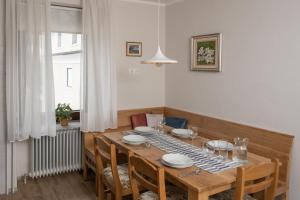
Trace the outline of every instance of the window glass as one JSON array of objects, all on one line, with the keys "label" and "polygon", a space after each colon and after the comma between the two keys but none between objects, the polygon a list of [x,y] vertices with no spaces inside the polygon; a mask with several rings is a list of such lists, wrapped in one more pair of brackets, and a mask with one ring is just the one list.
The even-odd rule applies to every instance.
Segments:
[{"label": "window glass", "polygon": [[[53,67],[54,76],[55,94],[55,101],[56,105],[59,103],[68,103],[73,110],[80,110],[80,78],[81,46],[81,34],[67,33],[63,33],[53,32],[51,36],[52,36],[52,45]],[[74,42],[75,34],[76,36],[76,44]]]}]

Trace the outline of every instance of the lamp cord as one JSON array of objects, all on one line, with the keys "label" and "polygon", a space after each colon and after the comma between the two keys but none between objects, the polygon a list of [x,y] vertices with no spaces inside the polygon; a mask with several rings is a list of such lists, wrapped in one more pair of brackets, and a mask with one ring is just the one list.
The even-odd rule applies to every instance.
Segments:
[{"label": "lamp cord", "polygon": [[158,19],[157,17],[158,23],[158,47],[160,47],[160,6],[161,0],[158,0]]}]

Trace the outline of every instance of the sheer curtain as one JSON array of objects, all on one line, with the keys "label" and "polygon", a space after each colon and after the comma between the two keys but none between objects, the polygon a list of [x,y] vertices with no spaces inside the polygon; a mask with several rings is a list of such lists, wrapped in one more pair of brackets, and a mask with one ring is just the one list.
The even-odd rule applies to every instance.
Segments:
[{"label": "sheer curtain", "polygon": [[110,4],[111,0],[83,0],[83,34],[85,42],[83,48],[83,65],[81,113],[81,129],[84,131],[99,131],[101,132],[109,128],[117,128],[116,88],[116,75],[115,66],[112,60],[112,54],[110,18],[111,8]]},{"label": "sheer curtain", "polygon": [[36,138],[44,135],[55,136],[56,132],[55,112],[54,91],[51,46],[51,36],[49,19],[50,13],[50,0],[6,0],[6,80],[7,102],[7,111],[8,137],[9,141],[21,140],[26,139],[30,136]]}]

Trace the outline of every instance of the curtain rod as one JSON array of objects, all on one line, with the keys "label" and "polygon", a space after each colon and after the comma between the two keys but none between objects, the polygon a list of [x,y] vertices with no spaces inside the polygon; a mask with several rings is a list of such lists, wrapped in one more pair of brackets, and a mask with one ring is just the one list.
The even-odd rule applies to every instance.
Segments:
[{"label": "curtain rod", "polygon": [[52,2],[51,5],[51,6],[61,8],[61,9],[65,8],[69,9],[82,10],[82,7],[78,5],[67,4],[59,3]]}]

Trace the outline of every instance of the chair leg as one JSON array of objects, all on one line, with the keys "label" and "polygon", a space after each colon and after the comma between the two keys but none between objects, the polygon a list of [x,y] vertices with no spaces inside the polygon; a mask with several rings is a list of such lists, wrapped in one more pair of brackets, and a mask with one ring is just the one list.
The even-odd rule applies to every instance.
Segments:
[{"label": "chair leg", "polygon": [[99,176],[97,172],[96,173],[96,180],[95,181],[96,189],[95,193],[96,191],[96,196],[100,195],[99,194]]},{"label": "chair leg", "polygon": [[88,179],[88,167],[86,163],[87,162],[84,162],[83,167],[83,177],[85,181]]},{"label": "chair leg", "polygon": [[114,200],[122,200],[122,194],[121,196],[120,192],[118,192],[113,196],[115,196]]},{"label": "chair leg", "polygon": [[115,194],[113,193],[111,193],[110,198],[110,200],[116,200]]},{"label": "chair leg", "polygon": [[286,192],[282,194],[281,199],[284,200],[288,200],[289,199],[288,196],[288,192]]},{"label": "chair leg", "polygon": [[105,194],[104,183],[103,185],[102,181],[98,181],[98,189],[96,189],[98,192],[98,200],[105,200]]}]

